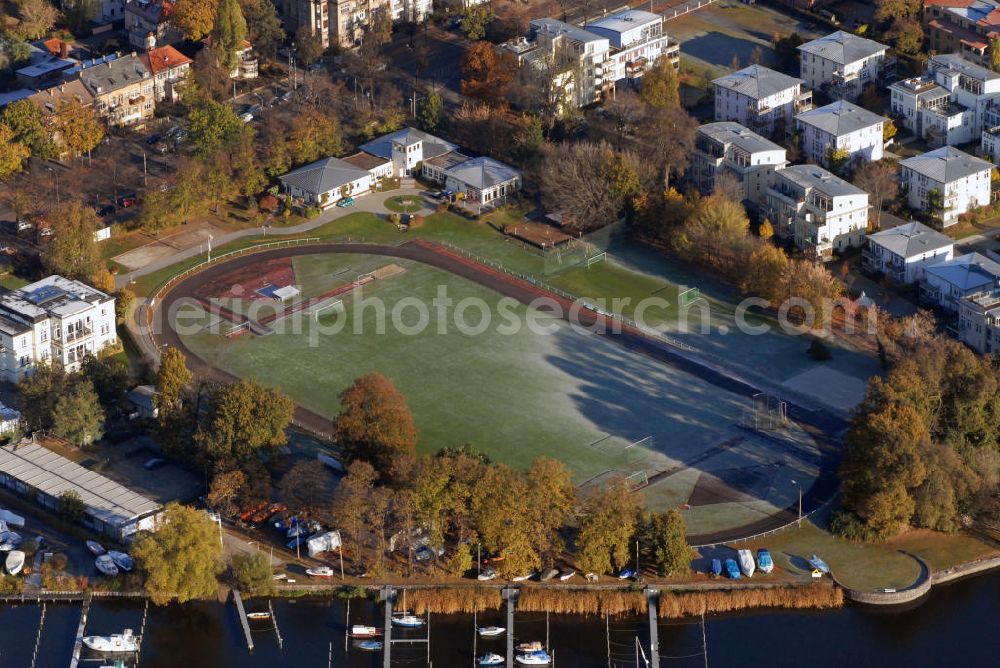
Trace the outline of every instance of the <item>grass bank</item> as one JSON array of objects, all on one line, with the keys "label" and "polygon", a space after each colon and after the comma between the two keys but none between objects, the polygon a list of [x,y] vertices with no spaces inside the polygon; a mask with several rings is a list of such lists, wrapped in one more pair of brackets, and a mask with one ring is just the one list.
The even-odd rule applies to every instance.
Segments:
[{"label": "grass bank", "polygon": [[606,590],[574,590],[539,588],[522,588],[518,597],[517,610],[521,612],[546,612],[585,615],[597,614],[614,616],[644,614],[648,608],[645,594],[640,591]]},{"label": "grass bank", "polygon": [[503,602],[500,590],[495,588],[466,588],[440,588],[407,590],[407,604],[416,614],[420,615],[426,612],[447,614],[466,613],[500,608]]},{"label": "grass bank", "polygon": [[661,593],[658,609],[660,617],[675,618],[698,615],[705,613],[721,613],[766,608],[805,609],[828,609],[842,606],[844,601],[843,590],[830,584],[819,584],[806,586],[780,586],[745,588],[691,592],[676,592],[665,591]]}]

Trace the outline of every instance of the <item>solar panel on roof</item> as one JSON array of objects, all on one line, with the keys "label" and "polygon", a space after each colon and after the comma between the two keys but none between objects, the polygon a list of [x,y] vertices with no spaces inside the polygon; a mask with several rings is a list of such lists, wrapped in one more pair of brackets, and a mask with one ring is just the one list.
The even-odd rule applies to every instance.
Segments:
[{"label": "solar panel on roof", "polygon": [[65,296],[66,292],[60,288],[52,285],[44,285],[26,294],[27,299],[34,305],[40,305],[52,300]]}]

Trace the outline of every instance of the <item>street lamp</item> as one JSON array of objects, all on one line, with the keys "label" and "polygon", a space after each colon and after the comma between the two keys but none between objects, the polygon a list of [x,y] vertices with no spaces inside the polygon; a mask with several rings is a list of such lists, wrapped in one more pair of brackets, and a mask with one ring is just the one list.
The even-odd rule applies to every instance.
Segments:
[{"label": "street lamp", "polygon": [[208,237],[207,261],[210,262],[211,260],[212,242],[214,238],[212,234],[209,234]]},{"label": "street lamp", "polygon": [[798,526],[801,527],[802,515],[802,502],[803,492],[801,484],[795,480],[791,480],[791,483],[795,485],[798,489]]}]

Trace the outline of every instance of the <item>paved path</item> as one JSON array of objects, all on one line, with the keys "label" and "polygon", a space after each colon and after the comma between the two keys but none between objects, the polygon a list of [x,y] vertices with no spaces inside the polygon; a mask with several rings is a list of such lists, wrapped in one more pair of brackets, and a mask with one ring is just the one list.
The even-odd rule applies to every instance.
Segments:
[{"label": "paved path", "polygon": [[[334,206],[324,211],[317,217],[304,223],[289,227],[269,228],[267,235],[276,237],[294,235],[305,233],[338,219],[357,212],[365,212],[381,214],[390,213],[385,206],[385,200],[402,195],[424,195],[427,191],[421,188],[400,188],[394,190],[370,193],[355,200],[355,206],[343,208]],[[125,287],[132,279],[155,272],[192,257],[205,254],[205,249],[201,243],[194,245],[158,259],[141,268],[119,275],[116,279],[116,288]],[[219,248],[238,239],[261,235],[264,231],[260,228],[253,227],[214,237],[213,248]],[[416,213],[428,214],[434,211],[428,206]]]}]

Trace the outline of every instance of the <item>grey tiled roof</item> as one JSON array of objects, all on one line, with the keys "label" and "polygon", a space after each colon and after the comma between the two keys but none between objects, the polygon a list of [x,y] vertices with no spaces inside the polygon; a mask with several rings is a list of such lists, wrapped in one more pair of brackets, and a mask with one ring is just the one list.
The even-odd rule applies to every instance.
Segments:
[{"label": "grey tiled roof", "polygon": [[926,268],[926,272],[936,276],[964,292],[997,284],[998,279],[1000,279],[1000,264],[977,252],[973,252],[933,266]]},{"label": "grey tiled roof", "polygon": [[824,37],[803,44],[798,47],[800,51],[818,56],[841,65],[852,63],[877,54],[886,51],[889,47],[875,41],[842,31],[838,31]]},{"label": "grey tiled roof", "polygon": [[914,257],[930,251],[946,248],[954,243],[950,237],[938,232],[923,224],[915,221],[909,223],[868,235],[868,238],[895,254],[904,258]]},{"label": "grey tiled roof", "polygon": [[785,150],[784,148],[739,124],[732,121],[723,121],[701,125],[698,130],[700,134],[727,145],[731,144],[751,153],[770,151]]},{"label": "grey tiled roof", "polygon": [[514,168],[488,157],[478,157],[466,161],[445,171],[447,176],[455,179],[471,187],[481,190],[510,181],[520,176],[520,172]]},{"label": "grey tiled roof", "polygon": [[301,167],[280,177],[281,182],[288,186],[295,186],[307,192],[318,194],[326,193],[358,180],[369,176],[368,171],[357,167],[338,158],[326,158]]},{"label": "grey tiled roof", "polygon": [[992,168],[992,163],[980,159],[949,146],[945,146],[920,155],[902,160],[900,164],[904,167],[923,175],[939,183],[949,183]]},{"label": "grey tiled roof", "polygon": [[868,193],[863,190],[829,172],[825,169],[816,165],[794,165],[776,171],[775,173],[806,189],[814,188],[832,197],[841,196],[863,195]]},{"label": "grey tiled roof", "polygon": [[978,80],[989,81],[1000,79],[1000,74],[967,60],[956,54],[940,54],[932,56],[928,68],[935,70],[946,68],[956,71]]},{"label": "grey tiled roof", "polygon": [[425,160],[458,149],[457,145],[411,127],[407,127],[393,133],[379,137],[359,147],[361,151],[386,159],[392,159],[392,143],[400,143],[404,145],[411,145],[419,141],[423,142],[423,159]]},{"label": "grey tiled roof", "polygon": [[97,95],[104,94],[134,84],[143,79],[147,79],[151,77],[149,70],[137,56],[127,55],[112,61],[99,64],[81,71],[80,77],[92,94]]},{"label": "grey tiled roof", "polygon": [[760,65],[753,65],[723,77],[713,80],[714,85],[732,90],[756,99],[765,98],[791,88],[803,84],[802,80],[789,76]]},{"label": "grey tiled roof", "polygon": [[869,111],[847,101],[838,101],[828,105],[801,113],[795,117],[797,121],[813,126],[823,131],[839,137],[886,121],[884,117]]},{"label": "grey tiled roof", "polygon": [[538,33],[538,32],[553,36],[560,35],[565,35],[571,40],[583,43],[593,42],[602,40],[607,41],[608,38],[588,31],[580,27],[551,18],[539,18],[531,21],[529,25],[532,32]]}]

